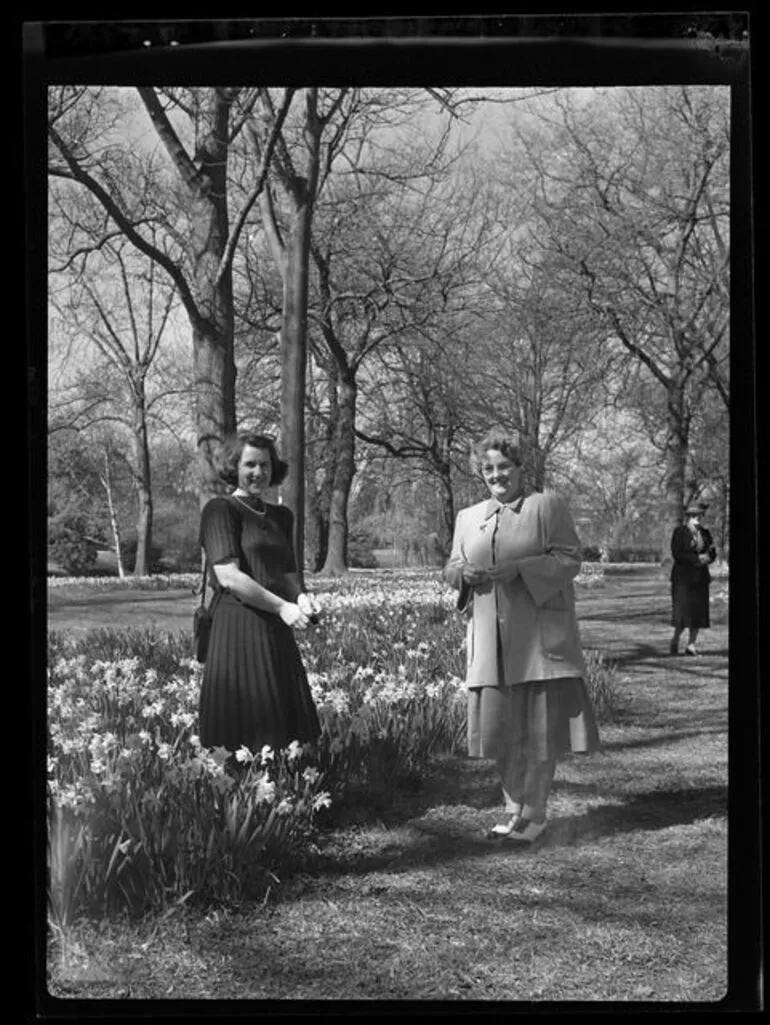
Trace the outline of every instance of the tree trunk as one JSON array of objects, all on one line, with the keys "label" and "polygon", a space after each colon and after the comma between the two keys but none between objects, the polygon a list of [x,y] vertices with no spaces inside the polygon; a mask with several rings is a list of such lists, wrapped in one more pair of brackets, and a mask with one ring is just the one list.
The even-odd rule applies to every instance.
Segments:
[{"label": "tree trunk", "polygon": [[687,412],[684,387],[674,376],[669,383],[667,390],[668,435],[666,445],[666,475],[665,482],[667,507],[670,520],[675,524],[682,517],[686,498],[686,477],[689,442],[689,418]]},{"label": "tree trunk", "polygon": [[198,327],[193,328],[193,360],[196,397],[195,416],[199,466],[200,497],[201,507],[214,495],[221,493],[224,487],[218,473],[218,462],[224,438],[236,432],[235,399],[235,375],[233,357],[232,295],[220,295],[221,319],[219,327],[212,323],[206,325],[206,331]]},{"label": "tree trunk", "polygon": [[106,493],[110,525],[116,557],[118,576],[121,580],[125,578],[125,572],[123,563],[121,547],[122,539],[113,500],[112,487],[112,478],[109,457],[109,451],[105,447],[104,454],[105,473],[100,478]]},{"label": "tree trunk", "polygon": [[134,568],[134,577],[149,575],[152,543],[153,509],[151,474],[151,467],[143,384],[139,384],[139,393],[135,398],[134,421],[135,475],[135,486],[138,502],[136,562]]},{"label": "tree trunk", "polygon": [[312,213],[319,166],[320,132],[316,110],[317,88],[307,90],[307,116],[304,135],[307,151],[307,177],[295,177],[291,183],[294,211],[286,244],[286,271],[284,283],[284,303],[281,345],[282,383],[280,408],[282,454],[290,466],[283,488],[283,499],[294,515],[294,532],[293,543],[300,583],[304,578],[304,492],[305,434],[304,411],[307,362],[307,324],[308,278]]},{"label": "tree trunk", "polygon": [[454,497],[450,473],[450,468],[447,463],[446,470],[440,474],[440,492],[441,518],[440,529],[437,541],[440,554],[445,558],[449,556],[454,529],[455,515]]},{"label": "tree trunk", "polygon": [[346,574],[348,567],[348,503],[355,471],[355,426],[357,387],[353,370],[347,368],[338,379],[337,420],[334,447],[334,472],[329,513],[328,549],[322,572],[332,575]]},{"label": "tree trunk", "polygon": [[725,561],[729,562],[729,484],[726,478],[721,478],[719,485],[719,539],[718,558]]},{"label": "tree trunk", "polygon": [[306,325],[308,278],[308,250],[310,214],[306,203],[296,211],[295,221],[287,242],[287,272],[284,290],[284,317],[281,341],[282,384],[280,406],[282,455],[289,465],[288,475],[282,487],[284,501],[294,514],[294,548],[298,571],[302,575],[304,563],[304,459],[305,437],[304,410],[307,348],[306,341]]},{"label": "tree trunk", "polygon": [[324,515],[321,505],[322,496],[314,485],[312,478],[308,489],[306,481],[306,535],[305,539],[308,563],[311,565],[313,572],[320,572],[323,565],[328,547],[328,514]]},{"label": "tree trunk", "polygon": [[204,107],[197,152],[203,184],[191,195],[191,212],[194,289],[197,314],[193,321],[194,372],[196,396],[196,430],[199,462],[201,507],[212,496],[223,491],[218,464],[223,440],[236,431],[234,340],[234,309],[231,266],[228,262],[222,269],[229,233],[227,198],[227,163],[229,106],[215,90],[211,90],[210,106]]},{"label": "tree trunk", "polygon": [[667,383],[667,434],[665,450],[665,500],[664,504],[665,516],[661,524],[659,538],[663,563],[670,561],[670,542],[672,531],[682,518],[686,499],[686,482],[689,441],[689,417],[687,413],[684,385],[674,374]]}]

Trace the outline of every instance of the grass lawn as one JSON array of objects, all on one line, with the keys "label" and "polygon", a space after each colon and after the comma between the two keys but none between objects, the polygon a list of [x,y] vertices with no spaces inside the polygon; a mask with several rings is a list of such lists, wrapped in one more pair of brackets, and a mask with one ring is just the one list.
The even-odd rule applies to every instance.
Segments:
[{"label": "grass lawn", "polygon": [[[64,998],[287,1000],[623,1001],[716,1002],[727,990],[727,756],[728,632],[725,606],[712,606],[712,628],[702,633],[697,659],[668,656],[668,584],[660,576],[617,576],[579,595],[578,612],[584,644],[618,660],[622,682],[619,715],[602,729],[603,752],[561,763],[550,803],[548,832],[529,850],[483,840],[484,829],[496,821],[500,802],[493,766],[486,762],[451,756],[435,761],[419,788],[397,793],[383,803],[350,804],[320,829],[313,854],[281,882],[265,904],[201,913],[179,908],[160,921],[79,924],[49,955],[49,993]],[[59,630],[82,630],[105,625],[187,631],[196,599],[181,591],[86,594],[63,588],[49,591],[49,627]]]}]

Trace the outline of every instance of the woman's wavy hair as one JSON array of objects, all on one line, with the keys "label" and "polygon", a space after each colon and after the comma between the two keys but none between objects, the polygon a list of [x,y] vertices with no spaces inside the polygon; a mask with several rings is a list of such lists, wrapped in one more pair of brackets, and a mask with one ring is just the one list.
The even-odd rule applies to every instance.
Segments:
[{"label": "woman's wavy hair", "polygon": [[244,431],[226,439],[223,447],[219,475],[224,483],[231,486],[238,486],[238,466],[244,447],[248,445],[266,450],[269,454],[271,465],[271,486],[280,485],[288,475],[289,465],[279,457],[276,447],[275,438],[271,435],[250,431]]},{"label": "woman's wavy hair", "polygon": [[519,431],[515,430],[510,430],[499,426],[495,426],[489,429],[484,436],[471,446],[469,459],[471,471],[477,476],[482,477],[481,468],[486,452],[491,449],[499,451],[514,463],[517,467],[521,467],[523,463]]}]

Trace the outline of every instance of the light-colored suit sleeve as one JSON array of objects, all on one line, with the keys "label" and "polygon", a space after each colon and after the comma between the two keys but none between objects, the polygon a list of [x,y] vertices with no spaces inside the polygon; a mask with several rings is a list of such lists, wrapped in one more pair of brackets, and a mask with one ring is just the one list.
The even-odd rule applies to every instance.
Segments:
[{"label": "light-colored suit sleeve", "polygon": [[536,605],[541,606],[570,583],[579,572],[581,565],[581,548],[570,513],[564,500],[554,493],[544,493],[541,512],[545,554],[523,558],[518,561],[519,572]]},{"label": "light-colored suit sleeve", "polygon": [[460,590],[463,582],[462,573],[462,567],[466,561],[463,544],[463,509],[456,516],[451,553],[443,571],[444,578],[451,587]]}]

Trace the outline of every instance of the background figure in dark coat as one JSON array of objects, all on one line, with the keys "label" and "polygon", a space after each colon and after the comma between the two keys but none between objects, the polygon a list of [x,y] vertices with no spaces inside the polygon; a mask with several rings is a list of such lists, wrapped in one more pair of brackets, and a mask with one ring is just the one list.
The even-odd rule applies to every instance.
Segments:
[{"label": "background figure in dark coat", "polygon": [[702,504],[690,504],[685,510],[684,523],[675,528],[671,541],[671,551],[674,561],[671,574],[672,596],[672,622],[674,633],[670,647],[670,654],[678,654],[679,639],[684,629],[688,629],[689,633],[685,654],[693,656],[697,654],[695,643],[700,629],[709,627],[709,586],[711,577],[708,567],[716,558],[716,552],[710,532],[700,524],[700,519],[707,506]]}]

